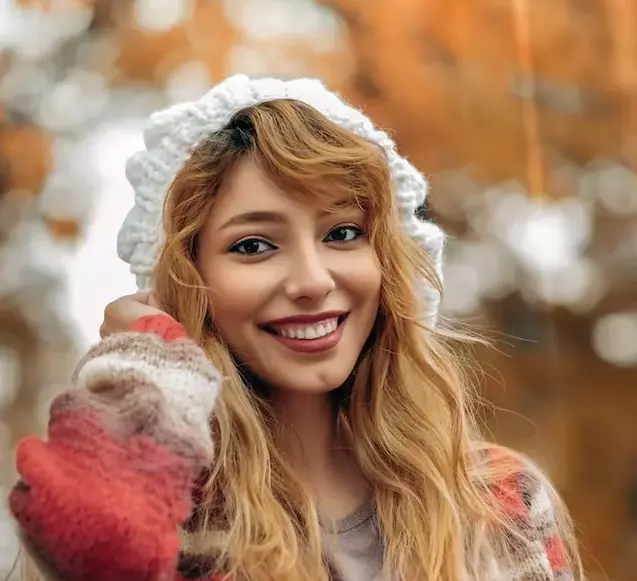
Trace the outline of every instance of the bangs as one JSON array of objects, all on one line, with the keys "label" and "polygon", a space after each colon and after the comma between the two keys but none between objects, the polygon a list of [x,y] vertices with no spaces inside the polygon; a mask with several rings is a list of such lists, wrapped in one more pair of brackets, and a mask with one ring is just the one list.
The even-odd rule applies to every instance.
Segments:
[{"label": "bangs", "polygon": [[338,126],[312,107],[302,102],[291,100],[276,100],[248,108],[238,112],[231,123],[248,138],[252,135],[253,139],[250,149],[256,160],[282,190],[307,203],[315,204],[329,212],[336,212],[349,207],[357,207],[363,210],[369,218],[374,218],[391,212],[392,201],[389,170],[384,153],[380,147]]}]

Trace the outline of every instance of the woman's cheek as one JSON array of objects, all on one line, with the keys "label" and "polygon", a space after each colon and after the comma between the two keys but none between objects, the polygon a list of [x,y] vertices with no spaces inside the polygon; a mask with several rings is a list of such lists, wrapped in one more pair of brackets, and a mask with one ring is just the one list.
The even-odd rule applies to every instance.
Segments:
[{"label": "woman's cheek", "polygon": [[341,281],[345,286],[358,294],[368,295],[377,292],[380,287],[381,281],[381,270],[380,263],[374,250],[371,246],[367,245],[350,252],[340,252],[341,256],[334,259],[333,267],[332,271],[337,279]]},{"label": "woman's cheek", "polygon": [[[260,263],[235,264],[216,269],[214,273],[214,279],[207,283],[209,288],[209,294],[213,316],[217,319],[235,318],[235,323],[240,323],[243,318],[247,319],[254,315],[264,303],[264,299],[271,294],[273,287],[276,283],[271,269]],[[213,279],[212,275],[208,278]]]}]

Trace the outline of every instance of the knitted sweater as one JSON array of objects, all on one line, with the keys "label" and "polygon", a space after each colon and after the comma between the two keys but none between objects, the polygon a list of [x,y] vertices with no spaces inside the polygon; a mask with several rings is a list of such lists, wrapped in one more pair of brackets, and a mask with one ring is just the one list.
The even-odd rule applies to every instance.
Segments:
[{"label": "knitted sweater", "polygon": [[[21,478],[10,494],[9,505],[19,525],[22,542],[38,570],[38,578],[67,581],[213,581],[213,576],[201,577],[197,566],[180,554],[179,528],[193,512],[193,493],[199,476],[214,458],[208,421],[219,390],[220,377],[201,349],[186,336],[183,327],[167,316],[158,315],[140,318],[129,332],[108,336],[89,351],[74,374],[74,387],[52,401],[47,441],[28,436],[17,447],[17,467]],[[545,581],[570,578],[563,547],[553,522],[549,497],[538,482],[521,470],[493,488],[505,512],[518,521],[529,541],[513,551],[510,580]],[[381,563],[382,541],[368,518],[357,520],[359,527],[346,526],[330,560],[336,576],[344,581],[369,581],[370,561]]]}]

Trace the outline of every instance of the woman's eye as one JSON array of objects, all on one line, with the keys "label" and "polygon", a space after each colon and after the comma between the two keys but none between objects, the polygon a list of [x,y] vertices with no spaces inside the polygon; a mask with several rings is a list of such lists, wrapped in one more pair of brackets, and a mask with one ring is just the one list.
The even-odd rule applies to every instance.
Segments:
[{"label": "woman's eye", "polygon": [[229,251],[235,253],[252,256],[261,254],[276,248],[271,244],[261,239],[251,238],[241,241],[230,248]]},{"label": "woman's eye", "polygon": [[335,228],[326,236],[325,241],[328,242],[349,242],[355,240],[363,235],[363,231],[359,228],[354,226],[340,226]]}]

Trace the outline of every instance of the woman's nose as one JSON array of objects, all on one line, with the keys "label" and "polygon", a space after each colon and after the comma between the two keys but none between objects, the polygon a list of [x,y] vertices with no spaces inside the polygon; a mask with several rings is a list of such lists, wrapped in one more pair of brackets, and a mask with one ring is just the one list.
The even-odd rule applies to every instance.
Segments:
[{"label": "woman's nose", "polygon": [[326,262],[317,248],[298,253],[290,264],[290,270],[286,287],[286,294],[293,300],[306,299],[317,302],[325,298],[335,287],[335,282]]}]

